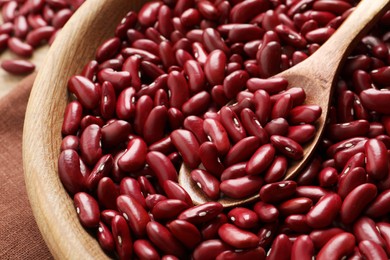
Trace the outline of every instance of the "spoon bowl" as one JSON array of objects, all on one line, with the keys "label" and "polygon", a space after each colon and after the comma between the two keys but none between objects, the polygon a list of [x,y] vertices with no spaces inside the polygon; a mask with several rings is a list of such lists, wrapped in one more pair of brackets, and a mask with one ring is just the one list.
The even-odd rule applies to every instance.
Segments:
[{"label": "spoon bowl", "polygon": [[[303,147],[304,153],[302,160],[290,162],[289,166],[284,179],[286,180],[294,178],[303,168],[310,159],[319,142],[324,130],[328,114],[330,99],[340,70],[345,60],[356,45],[367,32],[388,9],[390,6],[390,0],[379,0],[373,1],[367,0],[363,0],[336,31],[315,53],[305,60],[293,67],[274,76],[275,77],[286,79],[289,83],[288,88],[296,87],[300,87],[305,91],[306,95],[305,104],[310,105],[316,105],[320,106],[322,110],[322,114],[316,122],[316,134],[310,142]],[[211,201],[196,184],[191,178],[190,174],[191,169],[183,163],[180,171],[178,180],[180,185],[186,190],[193,200],[194,204],[200,204]],[[235,199],[227,197],[221,197],[218,201],[225,207],[233,207],[242,205],[253,201],[259,198],[259,193],[244,199]]]}]

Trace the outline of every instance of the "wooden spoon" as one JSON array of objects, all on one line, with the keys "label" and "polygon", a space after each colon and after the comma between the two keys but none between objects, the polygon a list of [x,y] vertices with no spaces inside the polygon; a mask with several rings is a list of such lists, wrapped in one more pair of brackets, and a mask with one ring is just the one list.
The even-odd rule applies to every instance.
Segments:
[{"label": "wooden spoon", "polygon": [[[291,179],[302,169],[309,160],[319,142],[324,129],[327,118],[330,99],[333,91],[333,87],[337,81],[339,72],[345,60],[352,50],[361,39],[382,15],[387,11],[390,6],[390,0],[363,0],[330,38],[312,55],[308,59],[285,71],[275,76],[287,79],[289,83],[289,87],[300,87],[304,89],[306,93],[306,98],[305,103],[319,105],[322,109],[322,114],[316,123],[317,132],[311,143],[307,144],[304,148],[304,155],[301,160],[292,162],[285,176],[285,179]],[[180,169],[179,178],[179,183],[189,194],[195,204],[201,204],[212,200],[205,196],[203,192],[190,177],[191,170],[184,163]],[[225,207],[230,207],[239,206],[257,199],[259,195],[258,193],[250,197],[243,199],[234,199],[226,197],[221,197],[218,201]]]}]

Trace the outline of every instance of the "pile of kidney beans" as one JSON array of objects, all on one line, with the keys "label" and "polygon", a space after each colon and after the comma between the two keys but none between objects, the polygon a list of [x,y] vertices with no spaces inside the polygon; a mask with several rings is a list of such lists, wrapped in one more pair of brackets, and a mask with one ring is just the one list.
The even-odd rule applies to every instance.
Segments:
[{"label": "pile of kidney beans", "polygon": [[[289,163],[302,157],[302,146],[316,134],[315,123],[322,111],[317,105],[304,105],[305,93],[298,85],[287,88],[288,82],[281,78],[268,78],[306,59],[324,43],[352,11],[358,1],[348,0],[164,0],[145,3],[138,13],[130,11],[116,28],[114,36],[103,43],[96,52],[96,57],[86,65],[81,73],[70,78],[68,88],[73,98],[66,108],[62,129],[63,139],[58,164],[59,176],[67,191],[72,195],[80,223],[95,236],[106,254],[123,259],[300,259],[388,259],[390,255],[390,176],[389,172],[390,126],[390,92],[387,88],[390,82],[389,50],[390,44],[390,12],[386,13],[371,32],[363,38],[345,63],[332,98],[329,119],[320,145],[311,161],[294,180],[283,180]],[[191,168],[191,178],[212,201],[195,206],[188,194],[177,182],[178,172],[183,162]],[[258,201],[234,208],[223,208],[216,200],[222,195],[238,199],[259,194]]]},{"label": "pile of kidney beans", "polygon": [[14,54],[22,58],[9,59],[1,61],[1,67],[6,71],[13,74],[20,75],[28,74],[35,70],[35,65],[27,59],[33,55],[35,49],[46,43],[52,43],[57,33],[64,25],[76,10],[85,0],[9,0],[0,2],[1,14],[3,22],[0,26],[0,51],[9,50]]}]

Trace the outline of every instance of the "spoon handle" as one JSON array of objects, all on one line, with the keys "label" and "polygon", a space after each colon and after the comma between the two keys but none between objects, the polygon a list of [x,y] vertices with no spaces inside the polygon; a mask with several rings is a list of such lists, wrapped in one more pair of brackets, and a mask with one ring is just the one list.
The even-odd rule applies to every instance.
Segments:
[{"label": "spoon handle", "polygon": [[[321,72],[321,76],[325,79],[334,78],[343,64],[344,59],[347,57],[356,45],[367,32],[382,16],[390,8],[390,0],[362,0],[357,6],[356,8],[335,32],[312,56],[316,56],[312,59],[316,61],[313,65],[317,67]],[[315,57],[322,57],[317,60]]]}]

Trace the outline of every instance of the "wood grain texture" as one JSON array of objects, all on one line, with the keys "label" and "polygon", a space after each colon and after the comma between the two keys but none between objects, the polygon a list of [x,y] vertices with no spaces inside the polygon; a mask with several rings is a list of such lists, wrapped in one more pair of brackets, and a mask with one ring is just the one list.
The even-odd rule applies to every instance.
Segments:
[{"label": "wood grain texture", "polygon": [[[345,60],[355,46],[368,31],[388,9],[390,6],[390,0],[362,0],[355,10],[325,44],[306,60],[287,70],[275,76],[284,78],[288,80],[289,84],[288,88],[295,87],[300,87],[304,89],[306,94],[305,104],[314,105],[319,105],[322,109],[322,113],[316,124],[316,134],[310,143],[304,146],[304,155],[301,160],[291,162],[284,179],[291,179],[302,170],[311,157],[320,141],[324,128],[328,113],[329,103],[333,92],[333,88],[337,81],[338,74]],[[180,185],[185,188],[193,200],[195,204],[201,204],[209,200],[197,185],[195,185],[190,176],[190,169],[184,165],[180,170],[179,181]],[[225,207],[233,207],[242,205],[252,201],[258,198],[260,194],[254,194],[256,195],[243,199],[222,198],[218,201]]]},{"label": "wood grain texture", "polygon": [[27,109],[24,128],[23,145],[23,162],[26,185],[33,212],[40,230],[51,252],[56,259],[106,259],[107,257],[100,248],[95,238],[88,234],[79,223],[71,198],[65,191],[59,179],[57,171],[57,162],[60,150],[61,136],[61,127],[63,119],[64,110],[68,100],[66,88],[69,77],[80,72],[83,66],[94,57],[96,49],[105,39],[112,37],[116,26],[129,10],[135,10],[139,7],[140,1],[117,0],[92,0],[86,2],[70,19],[50,49],[48,55],[39,71],[32,90]]}]

